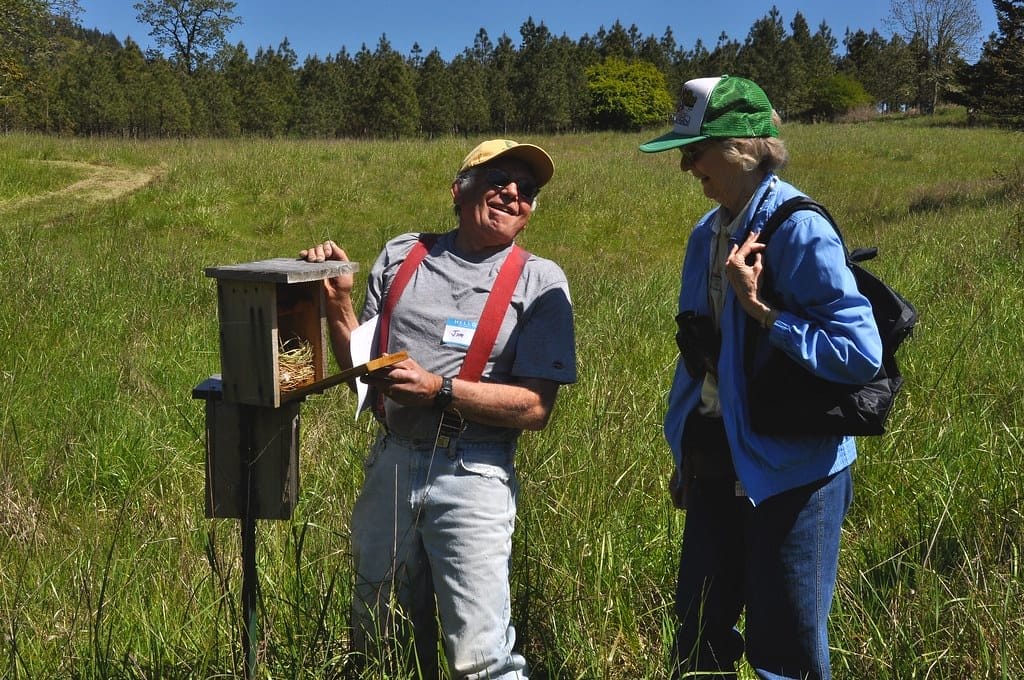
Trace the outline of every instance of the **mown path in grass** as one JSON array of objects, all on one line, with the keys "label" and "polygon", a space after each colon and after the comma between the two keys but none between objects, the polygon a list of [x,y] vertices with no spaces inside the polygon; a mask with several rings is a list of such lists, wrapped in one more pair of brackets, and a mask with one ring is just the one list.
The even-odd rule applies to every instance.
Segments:
[{"label": "mown path in grass", "polygon": [[97,202],[114,200],[146,186],[162,177],[167,168],[161,165],[143,168],[124,167],[75,161],[43,160],[37,162],[86,172],[86,177],[59,189],[34,195],[7,203],[0,202],[0,212],[14,211],[29,207],[40,206],[57,201],[74,201]]}]

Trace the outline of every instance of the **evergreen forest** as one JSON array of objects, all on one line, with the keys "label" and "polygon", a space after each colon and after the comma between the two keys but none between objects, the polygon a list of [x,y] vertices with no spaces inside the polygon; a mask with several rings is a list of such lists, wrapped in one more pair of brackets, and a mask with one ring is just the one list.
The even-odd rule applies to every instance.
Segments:
[{"label": "evergreen forest", "polygon": [[856,120],[888,112],[931,112],[947,103],[966,106],[971,120],[1021,127],[1024,108],[1024,0],[993,0],[1000,30],[982,38],[974,0],[895,0],[891,34],[848,28],[840,39],[825,22],[813,29],[800,12],[787,19],[774,6],[739,40],[724,33],[688,47],[678,43],[669,25],[659,37],[616,21],[576,40],[552,32],[543,22],[529,18],[519,28],[518,42],[506,33],[493,39],[482,27],[463,51],[447,61],[435,48],[426,54],[416,43],[408,55],[395,50],[384,33],[372,47],[300,59],[285,37],[276,48],[230,44],[225,37],[232,25],[244,21],[231,0],[145,0],[134,5],[139,21],[151,26],[157,47],[144,51],[137,42],[79,24],[76,0],[3,0],[0,11],[0,130],[131,138],[229,137],[384,138],[423,136],[633,130],[669,121],[680,84],[690,78],[727,73],[749,77],[760,83],[786,121]]}]

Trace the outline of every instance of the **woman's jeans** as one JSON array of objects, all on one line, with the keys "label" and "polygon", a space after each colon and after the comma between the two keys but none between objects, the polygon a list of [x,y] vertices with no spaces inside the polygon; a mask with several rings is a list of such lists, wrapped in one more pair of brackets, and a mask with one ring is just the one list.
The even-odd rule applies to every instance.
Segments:
[{"label": "woman's jeans", "polygon": [[356,580],[353,601],[353,637],[356,649],[365,655],[365,662],[381,664],[382,678],[408,667],[418,668],[422,678],[438,678],[438,622],[451,675],[458,680],[483,678],[508,680],[526,677],[524,658],[512,652],[516,632],[510,624],[509,564],[516,511],[517,484],[513,465],[515,442],[466,442],[454,439],[448,448],[435,448],[432,440],[407,440],[381,433],[365,464],[365,480],[352,515],[352,545]]},{"label": "woman's jeans", "polygon": [[[836,579],[841,526],[852,499],[852,478],[848,468],[828,478],[779,494],[754,507],[747,498],[736,495],[736,481],[729,479],[694,481],[690,487],[676,593],[676,613],[679,621],[672,661],[673,678],[736,678],[736,663],[743,654],[759,678],[806,678],[826,680],[830,674],[827,622]],[[746,612],[743,637],[735,628],[743,608]]]}]

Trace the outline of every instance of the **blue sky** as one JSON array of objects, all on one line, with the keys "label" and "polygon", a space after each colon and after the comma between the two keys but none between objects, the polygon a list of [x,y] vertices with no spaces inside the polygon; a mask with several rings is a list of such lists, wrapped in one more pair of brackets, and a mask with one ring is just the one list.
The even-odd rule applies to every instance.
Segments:
[{"label": "blue sky", "polygon": [[[471,45],[479,28],[485,28],[493,42],[505,32],[517,46],[520,42],[519,28],[529,16],[537,23],[543,22],[557,36],[564,34],[575,40],[585,33],[592,35],[619,20],[626,28],[635,23],[642,35],[661,36],[670,25],[678,44],[689,50],[699,37],[710,49],[724,30],[730,38],[742,41],[754,21],[766,15],[773,3],[780,11],[787,28],[797,10],[803,13],[813,31],[824,20],[840,43],[847,28],[878,31],[887,37],[893,32],[886,22],[891,0],[843,0],[839,2],[787,0],[743,0],[699,2],[655,0],[562,0],[505,2],[389,0],[237,0],[236,14],[244,21],[229,34],[230,43],[243,42],[251,55],[259,48],[277,47],[286,37],[300,59],[313,54],[323,57],[338,53],[343,46],[353,55],[365,42],[372,50],[384,33],[394,49],[406,56],[417,42],[425,55],[436,47],[446,61]],[[83,12],[79,18],[83,26],[111,33],[122,40],[128,35],[145,48],[151,45],[147,26],[137,23],[133,0],[78,0]],[[996,29],[994,10],[990,0],[976,0],[983,27],[981,39]]]}]

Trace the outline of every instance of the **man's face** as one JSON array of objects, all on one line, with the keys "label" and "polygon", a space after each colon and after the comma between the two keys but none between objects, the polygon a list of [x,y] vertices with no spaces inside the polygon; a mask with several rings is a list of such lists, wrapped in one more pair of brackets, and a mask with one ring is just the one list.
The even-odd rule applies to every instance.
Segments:
[{"label": "man's face", "polygon": [[499,159],[478,168],[472,182],[465,191],[459,191],[457,187],[453,187],[453,195],[460,208],[460,227],[478,248],[500,247],[510,244],[525,227],[532,212],[532,205],[537,193],[536,183],[528,165],[516,159]]}]

